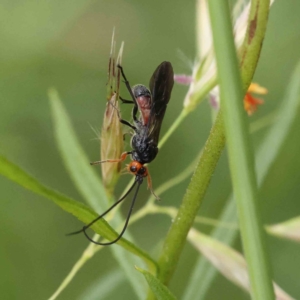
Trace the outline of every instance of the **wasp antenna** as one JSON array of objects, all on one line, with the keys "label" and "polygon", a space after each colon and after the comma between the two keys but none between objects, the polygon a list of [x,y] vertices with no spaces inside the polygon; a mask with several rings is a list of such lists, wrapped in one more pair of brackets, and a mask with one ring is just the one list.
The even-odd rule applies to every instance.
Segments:
[{"label": "wasp antenna", "polygon": [[[127,197],[134,187],[138,181],[138,179],[137,177],[133,184],[127,192],[116,202],[109,208],[103,213],[96,218],[88,224],[86,225],[80,230],[66,234],[67,236],[74,235],[78,234],[83,232],[87,237],[90,241],[96,244],[102,245],[97,242],[93,241],[90,237],[87,236],[86,230],[90,227],[96,222],[102,218]],[[139,182],[139,186],[141,183],[142,182]],[[136,192],[135,195],[137,194]]]},{"label": "wasp antenna", "polygon": [[69,236],[78,234],[83,232],[84,231],[82,228],[81,230],[74,232],[66,234],[66,236]]},{"label": "wasp antenna", "polygon": [[[138,185],[132,200],[129,211],[128,212],[124,226],[122,230],[116,239],[112,241],[103,243],[101,242],[94,241],[92,238],[90,238],[86,231],[86,230],[88,227],[86,226],[84,227],[82,231],[83,231],[87,239],[91,242],[98,245],[106,246],[111,245],[115,243],[121,239],[127,228],[131,215],[137,196],[141,183],[142,185],[143,179],[141,178],[136,178],[136,179],[133,185],[128,192],[124,195],[122,200],[126,197],[138,181]],[[120,201],[119,199],[118,203]]]}]

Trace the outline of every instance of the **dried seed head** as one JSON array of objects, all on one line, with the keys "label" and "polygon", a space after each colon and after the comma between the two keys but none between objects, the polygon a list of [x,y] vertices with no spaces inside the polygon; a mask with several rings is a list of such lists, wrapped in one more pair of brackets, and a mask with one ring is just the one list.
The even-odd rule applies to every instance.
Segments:
[{"label": "dried seed head", "polygon": [[[107,89],[107,101],[101,133],[101,147],[100,152],[102,160],[109,159],[119,159],[123,150],[123,136],[122,127],[119,119],[120,115],[118,102],[120,85],[120,71],[116,66],[121,63],[123,48],[123,42],[121,46],[116,60],[115,55],[115,46],[114,35],[113,33],[109,63]],[[113,190],[121,169],[121,163],[105,163],[101,164],[103,183],[108,190]]]}]

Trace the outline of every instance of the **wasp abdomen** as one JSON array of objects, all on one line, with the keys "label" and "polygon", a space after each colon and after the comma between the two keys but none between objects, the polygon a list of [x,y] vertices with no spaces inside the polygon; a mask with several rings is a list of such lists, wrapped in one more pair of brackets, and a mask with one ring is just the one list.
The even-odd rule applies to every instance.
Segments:
[{"label": "wasp abdomen", "polygon": [[135,160],[143,164],[148,163],[155,159],[156,155],[157,155],[158,151],[157,145],[152,141],[148,141],[136,134],[133,138],[131,143],[134,150],[132,152],[132,156],[133,160]]}]

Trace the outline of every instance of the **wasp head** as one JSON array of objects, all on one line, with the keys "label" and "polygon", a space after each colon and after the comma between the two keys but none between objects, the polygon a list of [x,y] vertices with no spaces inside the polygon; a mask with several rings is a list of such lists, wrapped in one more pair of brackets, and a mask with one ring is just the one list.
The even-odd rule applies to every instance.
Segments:
[{"label": "wasp head", "polygon": [[147,177],[148,173],[148,171],[146,167],[144,165],[137,161],[132,161],[127,167],[128,171],[134,175],[137,176],[143,177]]}]

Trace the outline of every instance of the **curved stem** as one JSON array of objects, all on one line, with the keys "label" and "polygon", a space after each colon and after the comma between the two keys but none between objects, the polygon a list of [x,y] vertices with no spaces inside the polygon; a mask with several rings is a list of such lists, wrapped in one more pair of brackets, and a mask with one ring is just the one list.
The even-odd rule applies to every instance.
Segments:
[{"label": "curved stem", "polygon": [[162,138],[159,143],[158,147],[161,148],[168,139],[178,127],[186,117],[187,116],[189,112],[185,109],[183,109],[180,114],[176,119],[168,130]]}]

